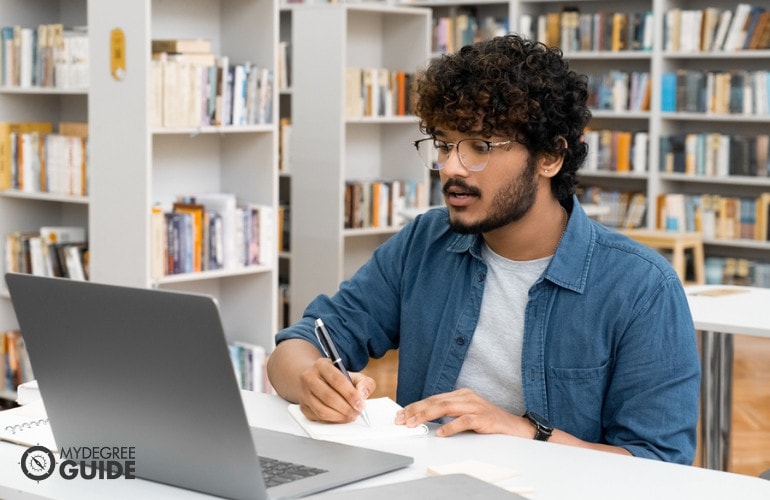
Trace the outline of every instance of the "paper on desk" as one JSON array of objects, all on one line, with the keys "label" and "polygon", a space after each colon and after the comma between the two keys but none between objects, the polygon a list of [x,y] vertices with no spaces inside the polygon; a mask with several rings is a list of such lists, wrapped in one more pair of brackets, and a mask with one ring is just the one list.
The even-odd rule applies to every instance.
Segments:
[{"label": "paper on desk", "polygon": [[396,414],[402,407],[388,397],[370,399],[366,400],[366,410],[370,420],[371,426],[367,425],[360,417],[354,422],[340,424],[317,422],[311,421],[304,416],[296,403],[289,406],[289,412],[296,421],[300,424],[310,437],[323,440],[346,442],[368,439],[375,439],[425,435],[428,431],[427,425],[422,425],[412,428],[402,425],[396,425],[394,422]]},{"label": "paper on desk", "polygon": [[482,462],[474,460],[466,460],[464,461],[434,465],[427,468],[427,474],[431,476],[437,475],[456,474],[456,473],[467,474],[487,482],[495,483],[518,475],[518,471],[512,468],[491,463]]},{"label": "paper on desk", "polygon": [[463,461],[440,464],[427,467],[426,471],[429,476],[433,476],[455,474],[466,474],[486,482],[494,484],[511,492],[525,497],[534,492],[534,487],[523,485],[502,484],[506,481],[519,475],[517,470],[507,466],[474,460],[465,460]]}]

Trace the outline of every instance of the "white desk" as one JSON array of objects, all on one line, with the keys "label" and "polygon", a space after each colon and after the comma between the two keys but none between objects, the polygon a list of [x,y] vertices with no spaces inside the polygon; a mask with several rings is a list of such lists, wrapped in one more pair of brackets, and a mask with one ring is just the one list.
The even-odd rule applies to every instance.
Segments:
[{"label": "white desk", "polygon": [[[755,499],[770,499],[770,482],[758,478],[699,468],[661,463],[656,461],[617,455],[505,436],[465,434],[448,438],[437,438],[432,433],[426,437],[413,437],[366,443],[369,447],[410,455],[415,458],[414,464],[408,468],[355,484],[347,488],[367,486],[423,477],[427,466],[472,459],[496,463],[514,468],[520,472],[519,476],[506,482],[506,486],[531,486],[533,491],[529,496],[534,500],[601,499],[650,500],[696,498],[722,500],[726,498]],[[0,443],[0,498],[9,500],[39,498],[76,499],[185,499],[208,498],[204,495],[142,480],[64,480],[56,474],[37,484],[23,475],[18,464],[23,448],[7,443]],[[285,402],[278,397],[244,392],[244,399],[250,423],[277,430],[301,434],[300,428],[288,414]]]},{"label": "white desk", "polygon": [[[733,333],[765,337],[770,337],[770,289],[721,285],[694,285],[685,287],[696,330],[702,331],[701,344],[702,380],[701,394],[702,408],[701,424],[702,446],[702,464],[706,467],[719,470],[727,470],[729,459],[732,395]],[[739,293],[718,294],[722,290]]]}]

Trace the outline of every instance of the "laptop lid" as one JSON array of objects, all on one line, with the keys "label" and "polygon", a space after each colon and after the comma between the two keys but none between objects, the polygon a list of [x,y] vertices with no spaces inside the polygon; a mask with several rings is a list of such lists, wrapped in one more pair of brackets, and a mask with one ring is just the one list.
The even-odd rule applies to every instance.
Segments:
[{"label": "laptop lid", "polygon": [[[84,446],[128,447],[134,451],[137,477],[231,498],[257,498],[301,496],[409,465],[413,458],[297,436],[249,428],[231,361],[216,301],[211,296],[154,289],[133,288],[64,279],[10,273],[5,276],[13,304],[59,449]],[[266,490],[256,452],[266,455],[273,451],[300,463],[307,457],[310,467],[322,462],[328,472]],[[254,446],[252,430],[262,435]],[[346,458],[355,461],[356,467],[343,463]]]}]

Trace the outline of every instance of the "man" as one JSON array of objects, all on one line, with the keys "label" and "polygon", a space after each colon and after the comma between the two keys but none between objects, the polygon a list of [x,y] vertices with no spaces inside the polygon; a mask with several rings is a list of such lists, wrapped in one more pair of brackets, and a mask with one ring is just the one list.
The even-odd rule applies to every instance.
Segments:
[{"label": "man", "polygon": [[269,360],[268,373],[274,387],[285,399],[299,403],[307,418],[340,423],[356,418],[375,386],[373,379],[354,372],[351,383],[319,351],[313,328],[313,319],[321,317],[331,331],[345,365],[356,372],[390,349],[399,349],[397,400],[404,407],[396,421],[411,427],[431,420],[443,423],[436,435],[449,436],[462,431],[505,434],[687,464],[694,458],[700,372],[693,324],[681,283],[668,262],[657,253],[589,219],[574,196],[577,170],[588,152],[581,136],[589,119],[586,78],[570,70],[560,51],[510,35],[478,43],[434,61],[417,77],[415,110],[426,138],[414,143],[429,168],[439,169],[446,208],[432,210],[413,221],[376,250],[372,258],[331,297],[321,295],[307,307],[303,320],[276,335],[278,345]]}]

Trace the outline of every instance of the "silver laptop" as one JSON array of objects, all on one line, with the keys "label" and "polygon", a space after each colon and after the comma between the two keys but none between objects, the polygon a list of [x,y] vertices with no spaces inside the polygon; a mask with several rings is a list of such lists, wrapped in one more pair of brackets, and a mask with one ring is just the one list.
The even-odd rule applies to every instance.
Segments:
[{"label": "silver laptop", "polygon": [[[215,298],[209,296],[158,290],[115,286],[71,280],[10,273],[5,276],[13,304],[58,447],[92,446],[133,447],[137,477],[229,498],[280,498],[304,496],[407,466],[414,460],[410,457],[254,428],[248,425]],[[304,465],[299,474],[309,476],[271,487],[263,477],[263,457]]]}]

